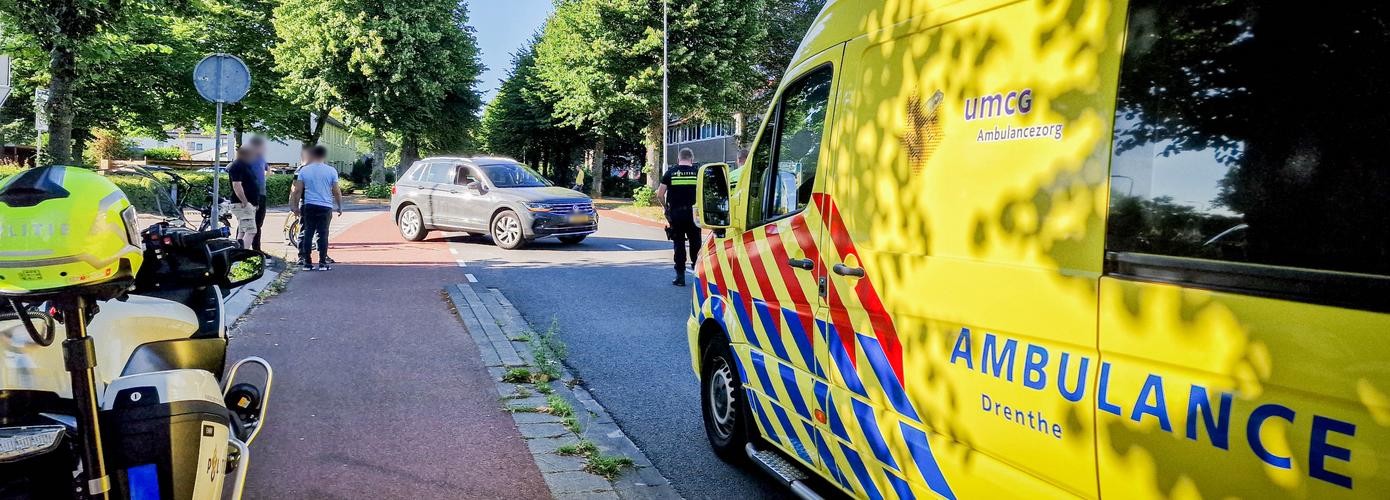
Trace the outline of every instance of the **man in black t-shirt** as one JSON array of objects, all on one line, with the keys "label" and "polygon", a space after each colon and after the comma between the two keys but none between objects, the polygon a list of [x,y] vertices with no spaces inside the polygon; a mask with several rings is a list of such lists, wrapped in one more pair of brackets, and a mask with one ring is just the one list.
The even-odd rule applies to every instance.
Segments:
[{"label": "man in black t-shirt", "polygon": [[701,231],[694,219],[694,211],[698,171],[694,164],[694,153],[688,148],[682,148],[678,154],[678,164],[665,172],[657,191],[657,198],[662,203],[665,213],[668,237],[673,241],[676,278],[671,283],[676,286],[685,286],[685,271],[687,258],[686,245],[689,249],[689,268],[694,269],[701,242]]},{"label": "man in black t-shirt", "polygon": [[231,182],[235,203],[232,208],[232,213],[237,219],[237,238],[242,241],[243,248],[253,249],[259,230],[255,214],[265,202],[262,183],[257,180],[263,177],[263,171],[259,177],[256,171],[256,151],[247,145],[237,150],[236,159],[226,168]]}]

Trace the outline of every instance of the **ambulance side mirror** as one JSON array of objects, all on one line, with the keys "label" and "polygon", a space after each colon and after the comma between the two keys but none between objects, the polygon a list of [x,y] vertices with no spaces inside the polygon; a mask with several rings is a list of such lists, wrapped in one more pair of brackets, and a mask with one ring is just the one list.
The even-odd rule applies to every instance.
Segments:
[{"label": "ambulance side mirror", "polygon": [[731,226],[730,213],[730,187],[728,181],[728,165],[723,163],[701,165],[697,181],[697,189],[696,208],[699,226],[710,229],[725,229]]}]

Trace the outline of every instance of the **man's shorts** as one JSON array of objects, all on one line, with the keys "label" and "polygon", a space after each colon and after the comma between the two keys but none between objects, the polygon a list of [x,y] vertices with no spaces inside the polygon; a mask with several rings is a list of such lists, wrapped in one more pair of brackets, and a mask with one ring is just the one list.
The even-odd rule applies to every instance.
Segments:
[{"label": "man's shorts", "polygon": [[240,203],[232,204],[231,213],[237,221],[237,227],[236,234],[238,239],[241,239],[248,235],[252,235],[257,232],[256,221],[256,217],[257,207],[253,205],[244,206]]}]

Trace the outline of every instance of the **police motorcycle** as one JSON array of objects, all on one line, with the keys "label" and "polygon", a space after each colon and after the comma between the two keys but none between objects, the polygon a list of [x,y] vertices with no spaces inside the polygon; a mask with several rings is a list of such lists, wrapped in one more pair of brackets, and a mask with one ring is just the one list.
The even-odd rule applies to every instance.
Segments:
[{"label": "police motorcycle", "polygon": [[142,217],[112,181],[90,170],[55,166],[24,171],[0,185],[0,384],[0,498],[98,498],[205,499],[241,496],[249,464],[249,447],[261,430],[273,376],[269,363],[253,356],[226,367],[227,334],[222,311],[222,291],[244,285],[263,275],[264,257],[227,238],[227,228],[191,231],[178,203],[176,213],[154,218],[143,231],[138,230]]}]

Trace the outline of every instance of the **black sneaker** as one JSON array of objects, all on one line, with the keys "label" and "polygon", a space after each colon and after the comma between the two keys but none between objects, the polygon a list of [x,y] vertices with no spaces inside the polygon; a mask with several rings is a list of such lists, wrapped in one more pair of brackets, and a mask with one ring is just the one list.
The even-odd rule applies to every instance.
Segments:
[{"label": "black sneaker", "polygon": [[672,281],[672,285],[680,287],[686,286],[685,278],[684,275],[680,275]]},{"label": "black sneaker", "polygon": [[322,271],[328,271],[332,269],[331,265],[327,262],[325,262],[320,264],[317,268],[317,270]]},{"label": "black sneaker", "polygon": [[300,266],[301,271],[312,271],[315,269],[312,263],[301,261]]}]

